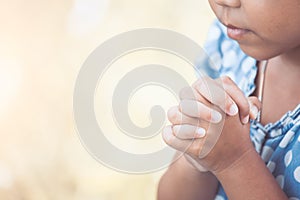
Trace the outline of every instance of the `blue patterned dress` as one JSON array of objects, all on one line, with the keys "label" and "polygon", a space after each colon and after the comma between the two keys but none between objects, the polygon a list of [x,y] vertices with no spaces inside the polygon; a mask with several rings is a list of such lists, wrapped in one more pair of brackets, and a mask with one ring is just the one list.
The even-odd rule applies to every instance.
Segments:
[{"label": "blue patterned dress", "polygon": [[[294,110],[286,113],[280,120],[275,123],[271,123],[264,126],[261,124],[251,120],[250,135],[257,151],[260,155],[284,192],[286,193],[290,200],[300,200],[300,103]],[[257,73],[256,60],[244,54],[239,47],[238,43],[227,36],[225,27],[217,21],[215,21],[209,31],[207,40],[204,48],[214,64],[214,67],[208,70],[212,74],[227,75],[234,80],[244,93],[248,96],[254,92],[255,88],[255,78]],[[220,186],[215,200],[224,200],[228,199],[221,185]]]}]

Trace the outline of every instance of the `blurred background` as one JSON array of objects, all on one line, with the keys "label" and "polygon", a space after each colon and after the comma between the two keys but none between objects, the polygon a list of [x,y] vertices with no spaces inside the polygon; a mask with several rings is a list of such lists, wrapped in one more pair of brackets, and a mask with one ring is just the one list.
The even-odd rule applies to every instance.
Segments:
[{"label": "blurred background", "polygon": [[[43,0],[29,0],[25,1],[15,0],[6,1],[0,0],[0,122],[0,199],[7,200],[135,200],[155,200],[158,180],[165,170],[143,175],[133,175],[118,172],[103,166],[91,157],[81,144],[77,134],[73,117],[72,98],[75,81],[81,66],[89,54],[104,41],[117,34],[137,28],[151,27],[169,29],[184,34],[198,43],[202,44],[206,36],[209,25],[213,19],[213,14],[210,9],[207,1],[197,0],[184,1],[180,0],[122,0]],[[130,114],[137,124],[148,124],[147,120],[140,108],[133,106]],[[145,62],[143,56],[137,54],[115,64],[125,66]],[[191,74],[190,82],[194,81],[193,70],[181,68],[182,72]],[[165,98],[163,104],[167,107],[176,101],[171,98]],[[140,106],[138,102],[144,102],[145,99],[136,97],[133,101],[133,105]],[[154,55],[157,62],[163,62],[163,58],[169,57],[162,55]],[[116,79],[120,74],[116,72],[109,75],[111,79]],[[132,146],[120,138],[123,147]],[[174,57],[173,63],[168,59],[169,64],[180,65]],[[100,116],[102,112],[100,107],[97,111]],[[105,98],[106,93],[100,94]]]}]

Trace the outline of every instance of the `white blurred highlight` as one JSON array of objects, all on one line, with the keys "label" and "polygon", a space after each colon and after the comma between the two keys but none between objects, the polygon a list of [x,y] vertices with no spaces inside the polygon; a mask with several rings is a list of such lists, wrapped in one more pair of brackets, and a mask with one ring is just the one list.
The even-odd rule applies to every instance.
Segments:
[{"label": "white blurred highlight", "polygon": [[67,28],[70,35],[77,37],[82,36],[96,30],[102,22],[108,7],[110,1],[108,0],[75,0],[74,5],[70,13],[68,21],[68,26]]},{"label": "white blurred highlight", "polygon": [[16,95],[20,88],[21,79],[22,75],[21,66],[17,61],[13,60],[6,59],[0,58],[0,117],[3,117],[4,113],[8,110],[12,102],[16,100]]},{"label": "white blurred highlight", "polygon": [[10,168],[8,168],[0,163],[0,188],[2,188],[6,189],[12,186],[13,184],[13,177],[9,169]]}]

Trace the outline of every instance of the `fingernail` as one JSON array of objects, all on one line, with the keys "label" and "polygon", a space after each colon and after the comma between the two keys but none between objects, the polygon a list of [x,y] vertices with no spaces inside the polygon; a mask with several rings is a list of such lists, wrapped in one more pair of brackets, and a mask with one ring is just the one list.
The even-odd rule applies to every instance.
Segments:
[{"label": "fingernail", "polygon": [[242,119],[242,123],[245,124],[247,124],[249,121],[249,115],[248,115]]},{"label": "fingernail", "polygon": [[250,110],[255,120],[257,118],[258,114],[258,108],[256,106],[252,105],[251,108],[251,110]]},{"label": "fingernail", "polygon": [[201,128],[198,128],[196,131],[197,137],[200,138],[204,137],[206,134],[206,133],[205,129]]},{"label": "fingernail", "polygon": [[213,123],[218,123],[222,120],[222,116],[219,112],[215,111],[212,111],[212,112],[211,116],[212,114],[211,121]]},{"label": "fingernail", "polygon": [[232,116],[236,115],[238,112],[238,108],[236,104],[232,104],[231,106],[228,114]]}]

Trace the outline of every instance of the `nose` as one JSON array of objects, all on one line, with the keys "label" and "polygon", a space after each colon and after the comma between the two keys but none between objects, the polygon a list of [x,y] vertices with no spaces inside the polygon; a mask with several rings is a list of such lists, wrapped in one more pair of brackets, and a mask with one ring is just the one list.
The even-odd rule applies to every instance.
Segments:
[{"label": "nose", "polygon": [[227,7],[237,8],[241,6],[241,0],[214,0],[216,4],[220,6]]}]

